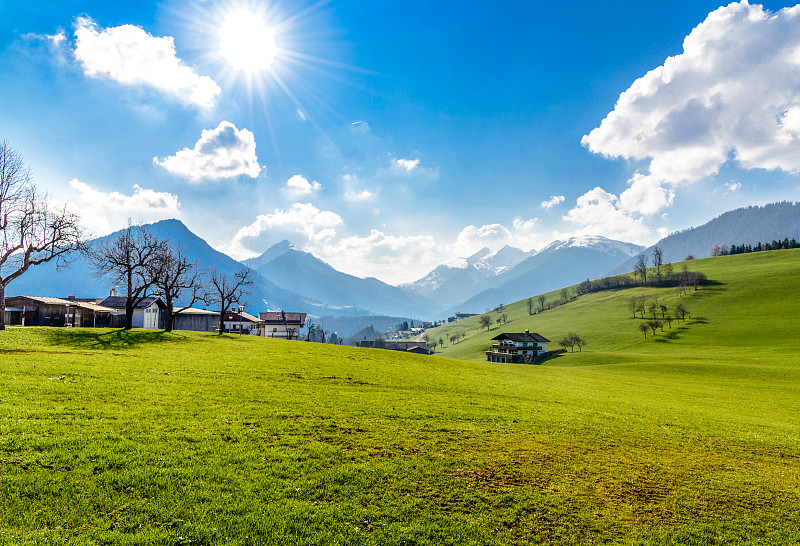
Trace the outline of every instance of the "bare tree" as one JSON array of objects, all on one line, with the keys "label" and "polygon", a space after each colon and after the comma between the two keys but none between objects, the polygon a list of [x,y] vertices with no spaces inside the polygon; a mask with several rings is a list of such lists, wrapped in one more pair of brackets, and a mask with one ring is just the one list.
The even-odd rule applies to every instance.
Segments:
[{"label": "bare tree", "polygon": [[5,140],[0,145],[0,330],[5,330],[5,291],[8,284],[20,276],[31,267],[54,259],[58,265],[64,265],[71,254],[84,249],[85,237],[77,216],[67,212],[65,207],[54,207],[46,195],[39,195],[33,183],[31,173],[18,153],[10,147]]},{"label": "bare tree", "polygon": [[539,295],[537,299],[537,300],[540,305],[540,310],[544,311],[544,307],[546,300],[546,296],[544,295]]},{"label": "bare tree", "polygon": [[431,354],[435,353],[436,348],[438,345],[438,341],[434,339],[435,340],[432,340],[428,341],[427,346],[428,349]]},{"label": "bare tree", "polygon": [[167,242],[144,226],[133,227],[129,225],[115,236],[89,250],[96,276],[109,278],[114,283],[119,283],[125,287],[125,329],[131,329],[134,309],[146,298],[150,295],[150,291],[156,282],[158,273],[157,261]]},{"label": "bare tree", "polygon": [[569,297],[569,290],[566,288],[562,288],[560,291],[561,300],[565,303],[568,301]]},{"label": "bare tree", "polygon": [[681,320],[685,322],[685,317],[689,315],[690,315],[688,308],[683,304],[678,304],[676,308],[676,316],[680,318]]},{"label": "bare tree", "polygon": [[[155,286],[160,292],[167,307],[167,318],[165,330],[172,331],[175,316],[199,302],[208,299],[203,280],[202,272],[198,264],[189,260],[184,247],[167,243],[163,245],[156,257],[152,266],[154,268]],[[180,305],[176,308],[178,301]]]},{"label": "bare tree", "polygon": [[254,283],[251,277],[251,269],[243,268],[233,274],[233,279],[212,268],[208,276],[209,286],[209,291],[208,302],[219,306],[220,311],[219,320],[219,333],[222,334],[224,330],[224,317],[229,308],[235,303],[241,303]]},{"label": "bare tree", "polygon": [[661,268],[663,264],[663,250],[660,246],[655,246],[652,253],[653,264],[656,269],[656,276],[658,281],[660,281],[662,277],[661,272]]},{"label": "bare tree", "polygon": [[629,298],[628,303],[628,309],[632,312],[634,320],[636,317],[636,313],[638,309],[638,298],[635,296],[633,296]]},{"label": "bare tree", "polygon": [[642,278],[643,285],[647,285],[647,258],[644,254],[640,254],[637,259],[634,266],[634,273]]},{"label": "bare tree", "polygon": [[580,336],[576,333],[569,333],[567,337],[574,346],[578,346],[580,351],[582,352],[582,347],[586,345],[586,341]]},{"label": "bare tree", "polygon": [[638,325],[638,329],[643,333],[645,338],[647,338],[647,333],[649,329],[649,325],[645,323],[641,323]]},{"label": "bare tree", "polygon": [[531,297],[529,297],[527,301],[527,303],[528,311],[529,315],[533,315],[533,298]]}]

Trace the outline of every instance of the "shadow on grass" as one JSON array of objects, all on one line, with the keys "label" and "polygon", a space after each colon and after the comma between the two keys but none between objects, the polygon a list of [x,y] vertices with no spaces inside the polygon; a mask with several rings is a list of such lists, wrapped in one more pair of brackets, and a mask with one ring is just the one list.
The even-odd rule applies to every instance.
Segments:
[{"label": "shadow on grass", "polygon": [[65,328],[56,328],[49,333],[48,340],[55,345],[83,348],[107,350],[129,348],[147,344],[182,341],[182,337],[165,331],[131,330],[118,329],[110,330],[79,329]]}]

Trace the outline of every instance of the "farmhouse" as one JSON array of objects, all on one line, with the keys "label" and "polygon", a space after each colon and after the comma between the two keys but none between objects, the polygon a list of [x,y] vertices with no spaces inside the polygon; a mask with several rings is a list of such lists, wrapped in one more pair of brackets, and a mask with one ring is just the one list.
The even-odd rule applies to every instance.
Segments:
[{"label": "farmhouse", "polygon": [[[156,329],[164,327],[166,320],[166,304],[159,298],[153,296],[149,296],[140,301],[138,305],[134,308],[132,320],[132,327],[137,328]],[[112,320],[112,326],[122,326],[119,317],[124,321],[126,305],[126,297],[123,296],[111,295],[100,302],[99,305],[105,307],[113,309],[115,317]]]},{"label": "farmhouse", "polygon": [[224,328],[226,332],[237,332],[240,334],[259,335],[262,322],[259,318],[241,310],[239,311],[227,311],[224,315]]},{"label": "farmhouse", "polygon": [[262,336],[282,339],[299,339],[300,330],[304,327],[306,317],[306,313],[287,313],[283,311],[277,312],[259,312],[259,318],[262,322]]},{"label": "farmhouse", "polygon": [[550,341],[537,333],[531,333],[527,330],[523,333],[503,333],[493,338],[497,343],[493,344],[490,349],[486,351],[487,361],[491,362],[510,363],[523,363],[547,351],[546,344]]}]

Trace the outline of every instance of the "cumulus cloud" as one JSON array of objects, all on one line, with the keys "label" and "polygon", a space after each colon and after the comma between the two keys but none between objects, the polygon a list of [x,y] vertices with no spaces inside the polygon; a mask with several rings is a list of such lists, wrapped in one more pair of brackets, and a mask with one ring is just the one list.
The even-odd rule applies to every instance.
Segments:
[{"label": "cumulus cloud", "polygon": [[663,187],[662,182],[651,175],[650,176],[637,173],[628,181],[629,187],[621,193],[619,200],[620,209],[621,208],[629,213],[638,213],[644,215],[652,215],[664,208],[672,205],[674,200],[674,190]]},{"label": "cumulus cloud", "polygon": [[729,192],[737,192],[740,188],[741,190],[742,184],[739,182],[735,182],[731,181],[733,182],[726,183],[725,186]]},{"label": "cumulus cloud", "polygon": [[408,172],[412,171],[418,167],[420,163],[420,159],[418,158],[413,160],[407,159],[395,159],[393,163],[394,167],[402,171]]},{"label": "cumulus cloud", "polygon": [[85,75],[94,78],[106,77],[126,85],[146,85],[172,95],[186,102],[203,107],[211,107],[222,90],[211,78],[197,74],[177,57],[173,38],[169,36],[155,37],[135,25],[126,25],[101,29],[89,18],[78,18],[76,25],[74,55],[82,65]]},{"label": "cumulus cloud", "polygon": [[238,230],[228,251],[238,258],[246,258],[263,252],[269,245],[286,238],[299,245],[317,245],[321,247],[330,242],[336,235],[336,228],[344,224],[342,219],[336,212],[321,210],[310,203],[294,203],[287,210],[277,209],[272,213],[260,215],[249,225]]},{"label": "cumulus cloud", "polygon": [[455,253],[460,256],[465,256],[470,255],[485,247],[492,249],[498,248],[506,244],[511,241],[512,235],[509,229],[498,223],[479,226],[471,225],[465,226],[458,235],[454,244]]},{"label": "cumulus cloud", "polygon": [[541,202],[540,207],[546,209],[550,209],[557,205],[565,201],[565,196],[560,195],[558,196],[551,196],[549,200]]},{"label": "cumulus cloud", "polygon": [[177,152],[174,156],[163,158],[153,157],[154,163],[177,175],[194,182],[206,179],[216,180],[244,175],[256,178],[262,170],[256,155],[256,145],[253,133],[246,129],[238,130],[233,123],[223,121],[214,130],[203,130],[200,138],[192,149],[186,148]]},{"label": "cumulus cloud", "polygon": [[165,192],[160,192],[134,185],[132,195],[127,195],[117,192],[106,193],[76,179],[68,182],[72,191],[70,208],[78,214],[86,227],[96,236],[104,235],[125,226],[129,218],[133,223],[148,222],[180,217],[180,203],[177,195]]},{"label": "cumulus cloud", "polygon": [[300,174],[295,174],[286,182],[286,189],[291,193],[303,195],[309,195],[321,189],[321,184],[316,181],[310,182]]},{"label": "cumulus cloud", "polygon": [[731,157],[743,168],[779,169],[790,172],[800,172],[800,5],[771,13],[745,0],[722,7],[713,12],[684,39],[682,54],[667,59],[665,63],[635,81],[619,98],[614,110],[581,141],[592,151],[605,156],[649,161],[649,174],[661,181],[675,183],[683,181],[691,182],[716,173]]},{"label": "cumulus cloud", "polygon": [[598,187],[596,187],[577,199],[575,207],[568,211],[566,215],[562,216],[563,220],[570,222],[578,226],[577,230],[569,235],[601,235],[611,238],[635,242],[641,242],[648,239],[651,235],[650,229],[645,226],[641,217],[637,217],[624,208],[619,197]]}]

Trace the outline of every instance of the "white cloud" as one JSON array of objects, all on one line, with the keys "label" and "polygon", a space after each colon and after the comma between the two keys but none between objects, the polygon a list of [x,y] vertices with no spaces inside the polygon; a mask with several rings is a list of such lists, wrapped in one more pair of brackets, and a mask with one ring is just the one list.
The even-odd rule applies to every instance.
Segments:
[{"label": "white cloud", "polygon": [[576,199],[576,207],[568,211],[566,215],[562,216],[563,220],[570,222],[578,226],[578,230],[568,235],[600,235],[615,239],[641,243],[648,240],[652,235],[650,229],[645,226],[641,218],[636,217],[622,207],[620,200],[616,195],[607,192],[598,186]]},{"label": "white cloud", "polygon": [[378,229],[372,229],[367,237],[352,236],[343,238],[332,244],[311,247],[308,249],[337,269],[358,276],[373,276],[390,283],[397,283],[416,279],[425,274],[439,258],[436,240],[432,235],[416,235],[400,236],[388,235]]},{"label": "white cloud", "polygon": [[358,176],[353,174],[346,174],[342,176],[342,180],[344,189],[343,196],[346,201],[353,203],[363,202],[372,200],[376,197],[375,193],[364,188]]},{"label": "white cloud", "polygon": [[[657,180],[670,183],[691,182],[716,173],[732,157],[743,168],[779,169],[793,173],[800,172],[800,5],[773,13],[743,1],[720,8],[713,12],[684,39],[682,54],[667,59],[665,63],[635,81],[619,98],[614,110],[581,142],[592,151],[605,156],[649,161],[649,174]],[[665,188],[652,184],[647,188],[634,182],[623,204],[638,203],[639,209],[652,210],[656,205],[642,194],[649,190],[661,195],[651,199],[663,203],[670,200]]]},{"label": "white cloud", "polygon": [[239,130],[230,122],[222,121],[216,129],[203,131],[193,149],[185,148],[172,156],[160,159],[156,157],[153,158],[154,163],[165,168],[167,171],[195,182],[205,179],[217,180],[245,175],[256,178],[262,170],[256,155],[256,145],[253,133],[245,129]]},{"label": "white cloud", "polygon": [[368,201],[374,199],[375,195],[367,189],[363,189],[359,191],[355,190],[346,190],[344,196],[347,201],[354,202],[359,202]]},{"label": "white cloud", "polygon": [[498,223],[479,226],[469,225],[464,227],[458,235],[454,244],[454,251],[457,256],[467,256],[472,254],[485,247],[492,249],[496,249],[508,243],[512,240],[512,235],[509,229]]},{"label": "white cloud", "polygon": [[309,245],[318,245],[323,246],[331,241],[336,235],[336,228],[344,224],[342,218],[334,212],[321,210],[309,203],[294,203],[287,210],[277,209],[272,213],[257,216],[254,222],[238,230],[228,251],[237,258],[245,258],[262,253],[271,245],[282,239],[287,238],[300,246]]},{"label": "white cloud", "polygon": [[129,219],[134,223],[144,223],[180,217],[180,203],[177,195],[143,188],[137,185],[133,186],[133,194],[127,195],[117,192],[103,192],[77,179],[68,182],[71,189],[71,208],[80,216],[82,222],[94,236],[104,235],[125,226]]},{"label": "white cloud", "polygon": [[726,183],[725,186],[729,192],[737,192],[740,188],[741,190],[742,184],[739,182],[735,182],[731,181],[733,182]]},{"label": "white cloud", "polygon": [[169,36],[159,37],[152,36],[141,28],[133,25],[124,25],[100,30],[91,19],[82,17],[77,19],[75,35],[75,57],[82,64],[85,75],[96,78],[106,77],[121,83],[131,85],[147,85],[173,95],[186,102],[203,107],[211,107],[222,90],[211,78],[197,74],[177,57],[173,38]]},{"label": "white cloud", "polygon": [[652,215],[664,208],[672,205],[674,200],[674,191],[663,187],[661,182],[652,176],[644,175],[640,173],[636,173],[628,182],[630,186],[620,194],[619,204],[621,208],[630,213],[638,213],[644,215]]},{"label": "white cloud", "polygon": [[550,209],[557,205],[565,201],[565,196],[560,195],[558,196],[551,196],[549,200],[541,202],[540,207],[546,209]]},{"label": "white cloud", "polygon": [[302,195],[308,195],[321,189],[321,184],[316,181],[310,182],[300,174],[295,174],[286,182],[286,189],[291,193]]},{"label": "white cloud", "polygon": [[394,167],[402,171],[408,172],[412,171],[418,167],[420,163],[420,159],[418,158],[413,160],[407,159],[395,159],[393,163]]}]

